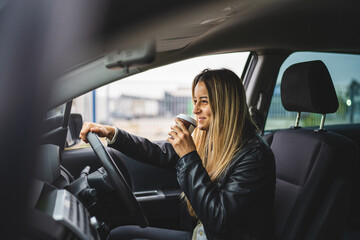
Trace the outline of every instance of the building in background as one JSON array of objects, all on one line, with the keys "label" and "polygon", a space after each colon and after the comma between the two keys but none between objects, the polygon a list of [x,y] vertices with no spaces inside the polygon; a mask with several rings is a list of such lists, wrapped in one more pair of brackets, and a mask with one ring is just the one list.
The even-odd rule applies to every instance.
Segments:
[{"label": "building in background", "polygon": [[192,115],[192,102],[191,89],[187,88],[180,88],[174,91],[167,91],[164,93],[164,97],[160,102],[160,115],[162,116],[166,116],[173,117],[181,113]]},{"label": "building in background", "polygon": [[150,98],[146,98],[137,96],[121,95],[117,98],[110,99],[109,105],[111,105],[110,114],[111,118],[115,118],[126,119],[130,120],[131,119],[143,117],[147,117],[149,118],[159,116],[160,110],[160,103],[159,105],[160,100]]}]

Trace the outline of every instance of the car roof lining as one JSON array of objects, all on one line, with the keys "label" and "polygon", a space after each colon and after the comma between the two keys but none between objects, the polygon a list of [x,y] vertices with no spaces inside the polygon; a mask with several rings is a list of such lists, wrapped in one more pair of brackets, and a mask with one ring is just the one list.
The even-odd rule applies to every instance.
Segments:
[{"label": "car roof lining", "polygon": [[[130,42],[143,37],[150,36],[148,32],[157,33],[155,37],[157,48],[156,61],[146,66],[133,68],[129,73],[136,73],[164,65],[198,56],[229,52],[253,51],[259,55],[268,54],[286,55],[296,51],[315,51],[353,53],[360,54],[360,23],[357,18],[357,8],[348,8],[341,0],[329,1],[321,0],[316,2],[308,0],[296,1],[288,1],[278,0],[270,1],[262,0],[258,1],[246,0],[230,0],[226,1],[213,1],[209,2],[197,1],[193,8],[189,8],[189,4],[175,12],[161,13],[154,21],[146,23],[140,21],[131,27],[137,31],[131,31],[120,42]],[[92,83],[75,92],[74,88],[67,96],[50,103],[52,107],[64,102],[91,90],[127,76],[119,72],[108,73],[99,63],[96,70],[104,74]],[[111,22],[107,27],[108,31],[107,36],[115,45],[124,29],[117,29],[115,24]],[[92,52],[94,58],[98,58],[93,62],[98,62],[111,45],[101,43],[106,47],[97,49]],[[93,65],[93,63],[83,62],[73,71],[78,72],[85,64]],[[234,7],[227,15],[225,9]],[[85,77],[90,77],[87,73],[83,73]],[[162,21],[165,15],[167,21]],[[85,59],[90,59],[88,54]],[[65,87],[70,89],[71,85]]]},{"label": "car roof lining", "polygon": [[[258,1],[248,0],[210,2],[213,4],[199,5],[190,11],[176,12],[176,16],[164,15],[167,20],[163,23],[156,23],[150,26],[146,25],[147,31],[156,32],[158,51],[163,52],[169,42],[174,41],[180,43],[167,50],[178,50],[182,49],[191,52],[195,52],[200,55],[215,51],[229,51],[235,48],[241,51],[264,51],[273,49],[299,51],[319,50],[324,51],[341,51],[360,52],[360,23],[357,18],[357,8],[349,9],[341,0],[327,1],[311,1],[307,0],[297,1],[290,1],[276,0],[270,1],[262,0]],[[224,9],[232,9],[227,11]]]},{"label": "car roof lining", "polygon": [[[172,52],[177,50],[186,55],[197,56],[215,52],[234,51],[232,50],[262,52],[278,50],[297,51],[310,51],[314,50],[321,51],[360,53],[360,23],[357,18],[357,7],[349,8],[350,3],[360,4],[355,0],[349,0],[346,5],[342,0],[327,1],[323,0],[315,1],[305,0],[295,1],[273,0],[227,0],[225,1],[195,1],[192,5],[185,1],[184,7],[167,12],[160,12],[153,20],[149,20],[149,16],[139,17],[137,22],[126,27],[112,19],[105,21],[104,30],[98,32],[99,36],[105,32],[106,40],[101,36],[98,37],[106,42],[98,43],[104,47],[96,49],[94,46],[92,59],[104,54],[109,46],[114,47],[117,43],[122,46],[126,42],[130,43],[151,35],[155,35],[158,52]],[[124,7],[120,4],[117,9],[111,9],[112,15],[117,12],[122,12]],[[162,3],[158,0],[154,2]],[[121,18],[117,20],[125,20]]]}]

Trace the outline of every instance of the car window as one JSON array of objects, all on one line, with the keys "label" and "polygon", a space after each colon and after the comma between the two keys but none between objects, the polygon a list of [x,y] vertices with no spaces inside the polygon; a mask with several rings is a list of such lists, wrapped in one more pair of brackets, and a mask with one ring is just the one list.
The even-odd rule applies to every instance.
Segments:
[{"label": "car window", "polygon": [[73,101],[72,112],[82,114],[84,121],[93,121],[105,124],[114,125],[131,133],[148,138],[150,140],[157,140],[166,139],[171,125],[174,125],[174,117],[180,113],[192,115],[191,85],[192,81],[196,75],[206,68],[216,69],[219,68],[229,68],[240,77],[248,56],[250,52],[243,52],[241,53],[232,53],[207,56],[194,58],[154,69],[120,80],[79,97]]},{"label": "car window", "polygon": [[67,103],[63,104],[50,110],[46,113],[45,119],[47,119],[53,117],[60,116],[60,115],[62,116],[63,115],[65,111],[66,104]]},{"label": "car window", "polygon": [[43,121],[43,130],[46,134],[47,133],[53,130],[62,126],[65,113],[66,105],[66,103],[49,110],[45,115]]},{"label": "car window", "polygon": [[[322,53],[314,52],[297,52],[289,56],[284,62],[280,69],[278,76],[266,122],[265,131],[268,130],[287,128],[294,125],[295,121],[296,113],[292,112],[287,112],[283,107],[281,103],[280,90],[280,84],[283,73],[288,67],[296,63],[311,61],[316,60],[322,60],[330,72],[337,95],[339,103],[338,111],[332,114],[327,114],[325,125],[360,123],[360,56],[351,54]],[[307,127],[319,126],[320,124],[321,114],[303,113],[301,115],[300,126]]]}]

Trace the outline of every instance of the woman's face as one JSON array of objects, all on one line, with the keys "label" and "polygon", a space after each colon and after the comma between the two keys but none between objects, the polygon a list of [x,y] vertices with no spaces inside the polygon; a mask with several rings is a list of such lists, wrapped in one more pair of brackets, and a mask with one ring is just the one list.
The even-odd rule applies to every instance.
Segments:
[{"label": "woman's face", "polygon": [[194,105],[193,112],[196,116],[198,121],[198,123],[197,127],[201,130],[208,130],[211,122],[212,120],[212,114],[209,102],[209,98],[208,91],[204,82],[200,81],[195,87],[194,92]]}]

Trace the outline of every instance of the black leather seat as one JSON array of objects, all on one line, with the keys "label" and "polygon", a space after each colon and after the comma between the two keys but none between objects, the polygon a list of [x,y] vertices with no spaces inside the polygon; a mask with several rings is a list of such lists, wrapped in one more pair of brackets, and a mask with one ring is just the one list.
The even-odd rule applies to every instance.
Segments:
[{"label": "black leather seat", "polygon": [[326,114],[335,112],[338,107],[338,101],[329,72],[324,64],[320,60],[292,65],[286,70],[283,76],[281,86],[281,99],[285,110],[298,112],[298,118],[301,112],[319,113],[323,115],[320,128],[316,130],[300,128],[297,124],[299,119],[293,128],[281,130],[265,136],[274,154],[276,163],[275,219],[275,234],[277,239],[341,239],[343,234],[348,213],[351,187],[350,182],[358,152],[357,146],[349,139],[344,136],[322,129]]}]

